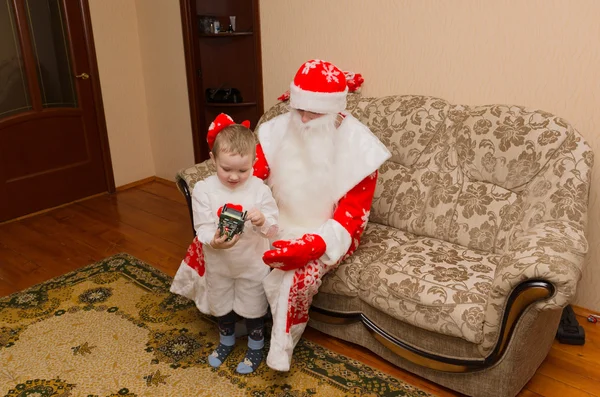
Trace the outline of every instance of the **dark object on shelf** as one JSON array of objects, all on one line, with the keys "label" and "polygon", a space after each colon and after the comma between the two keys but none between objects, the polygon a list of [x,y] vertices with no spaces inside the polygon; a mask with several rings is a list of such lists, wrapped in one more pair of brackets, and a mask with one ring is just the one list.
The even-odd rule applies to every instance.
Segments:
[{"label": "dark object on shelf", "polygon": [[245,36],[249,36],[253,35],[253,32],[237,32],[233,31],[235,32],[231,32],[209,33],[202,33],[198,36],[205,38],[203,37],[210,38],[219,38],[232,37]]},{"label": "dark object on shelf", "polygon": [[585,344],[585,330],[579,325],[572,307],[569,305],[564,308],[556,336],[560,343],[575,345],[581,345]]},{"label": "dark object on shelf", "polygon": [[218,227],[221,236],[225,234],[227,237],[226,241],[230,240],[237,234],[241,234],[243,231],[247,212],[243,211],[239,211],[224,204],[221,214],[220,214]]},{"label": "dark object on shelf", "polygon": [[206,102],[211,103],[239,103],[243,101],[240,91],[236,88],[218,88],[206,88]]},{"label": "dark object on shelf", "polygon": [[208,108],[219,107],[217,108],[230,107],[236,108],[247,107],[252,107],[256,106],[256,102],[241,102],[237,103],[205,103],[204,106]]},{"label": "dark object on shelf", "polygon": [[210,33],[214,33],[214,29],[211,29],[211,24],[213,24],[217,17],[205,15],[201,15],[199,16],[198,17],[198,26],[200,33],[204,33],[206,34]]}]

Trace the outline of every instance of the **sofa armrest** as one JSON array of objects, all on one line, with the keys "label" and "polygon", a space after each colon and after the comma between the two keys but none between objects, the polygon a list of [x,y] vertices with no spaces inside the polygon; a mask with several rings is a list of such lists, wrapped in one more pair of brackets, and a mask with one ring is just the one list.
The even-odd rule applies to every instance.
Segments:
[{"label": "sofa armrest", "polygon": [[556,291],[552,298],[537,305],[539,309],[551,309],[562,308],[570,302],[575,293],[577,283],[581,277],[584,259],[588,246],[581,224],[565,221],[547,221],[538,224],[514,238],[508,251],[500,257],[490,295],[494,304],[499,304],[521,283],[528,280],[546,280],[555,286]]},{"label": "sofa armrest", "polygon": [[194,187],[197,182],[206,178],[216,173],[216,169],[212,161],[209,159],[190,167],[185,169],[180,170],[176,175],[176,182],[178,187],[182,193],[180,185],[180,181],[184,181],[188,188],[190,193],[192,192]]},{"label": "sofa armrest", "polygon": [[[546,221],[538,224],[515,236],[509,249],[504,254],[497,256],[497,268],[489,295],[484,324],[484,340],[478,348],[482,354],[489,354],[495,347],[503,348],[512,327],[527,307],[533,304],[536,310],[562,310],[571,300],[575,294],[577,283],[581,277],[584,259],[588,246],[581,224],[565,221]],[[518,306],[511,297],[516,292],[522,296]],[[544,284],[551,288],[538,288]]]},{"label": "sofa armrest", "polygon": [[212,161],[208,160],[188,168],[180,170],[176,175],[176,185],[180,191],[185,197],[192,227],[194,237],[196,233],[194,227],[191,194],[196,183],[216,173],[216,169]]}]

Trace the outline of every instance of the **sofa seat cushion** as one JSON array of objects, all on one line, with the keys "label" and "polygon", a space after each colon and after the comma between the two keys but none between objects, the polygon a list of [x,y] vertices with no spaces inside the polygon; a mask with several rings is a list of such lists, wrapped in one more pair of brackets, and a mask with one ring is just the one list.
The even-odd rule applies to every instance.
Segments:
[{"label": "sofa seat cushion", "polygon": [[360,279],[360,274],[366,266],[374,262],[378,262],[390,249],[398,247],[417,238],[414,234],[402,231],[398,229],[376,223],[370,222],[366,227],[361,239],[360,245],[353,255],[342,261],[336,270],[330,272],[323,278],[321,288],[318,290],[326,293],[348,296],[358,296]]},{"label": "sofa seat cushion", "polygon": [[[357,297],[351,298],[335,294],[324,293],[320,290],[313,300],[312,307],[340,314],[361,313],[372,323],[387,334],[417,349],[431,354],[456,359],[479,360],[484,358],[478,344],[471,343],[461,338],[444,335],[436,332],[425,330],[423,328],[392,317],[386,313],[374,308]],[[343,325],[348,327],[353,325]]]},{"label": "sofa seat cushion", "polygon": [[[483,325],[488,298],[499,256],[469,249],[459,245],[432,238],[400,233],[391,227],[370,225],[373,229],[366,240],[366,251],[376,242],[380,246],[378,254],[372,249],[371,257],[376,256],[367,267],[361,264],[362,271],[338,272],[353,275],[346,279],[347,284],[358,286],[358,295],[361,300],[395,318],[425,329],[447,335],[462,338],[477,345],[483,341]],[[362,243],[356,253],[361,254]],[[365,260],[359,256],[356,261]]]}]

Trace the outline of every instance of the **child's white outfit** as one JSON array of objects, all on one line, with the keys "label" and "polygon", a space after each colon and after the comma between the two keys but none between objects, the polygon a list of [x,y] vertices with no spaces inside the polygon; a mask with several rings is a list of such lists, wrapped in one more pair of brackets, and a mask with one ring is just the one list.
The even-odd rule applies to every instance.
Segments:
[{"label": "child's white outfit", "polygon": [[[194,224],[197,235],[173,280],[171,291],[193,300],[201,312],[218,317],[226,315],[232,311],[245,318],[257,318],[266,315],[268,304],[262,282],[271,269],[262,261],[262,254],[271,247],[268,238],[277,234],[278,209],[269,187],[259,178],[252,176],[241,185],[232,190],[221,183],[216,176],[211,176],[196,184],[192,193],[192,204]],[[225,204],[239,206],[245,211],[255,208],[262,212],[265,218],[264,226],[257,228],[247,221],[240,239],[233,247],[223,250],[212,249],[209,244],[212,240],[218,227],[220,211]]]}]

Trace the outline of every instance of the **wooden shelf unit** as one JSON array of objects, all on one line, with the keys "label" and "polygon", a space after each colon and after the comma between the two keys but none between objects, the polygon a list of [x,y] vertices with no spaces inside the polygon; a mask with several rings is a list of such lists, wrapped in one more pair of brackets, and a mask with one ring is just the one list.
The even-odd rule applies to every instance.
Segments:
[{"label": "wooden shelf unit", "polygon": [[216,103],[205,103],[204,106],[207,107],[244,107],[257,106],[257,102],[243,102],[239,103],[220,103],[222,104]]},{"label": "wooden shelf unit", "polygon": [[200,33],[199,35],[200,37],[221,38],[226,37],[245,36],[249,36],[253,35],[254,32],[224,32],[220,33]]},{"label": "wooden shelf unit", "polygon": [[[180,0],[183,25],[184,44],[193,133],[195,161],[199,162],[208,158],[208,148],[206,142],[206,135],[209,125],[219,113],[227,113],[237,122],[250,120],[252,130],[264,112],[259,11],[259,0]],[[243,103],[207,103],[206,98],[206,89],[225,88],[236,88],[240,91]],[[209,33],[200,31],[199,17],[208,16],[218,19],[223,30],[227,29],[230,15],[236,15],[236,32]]]}]

